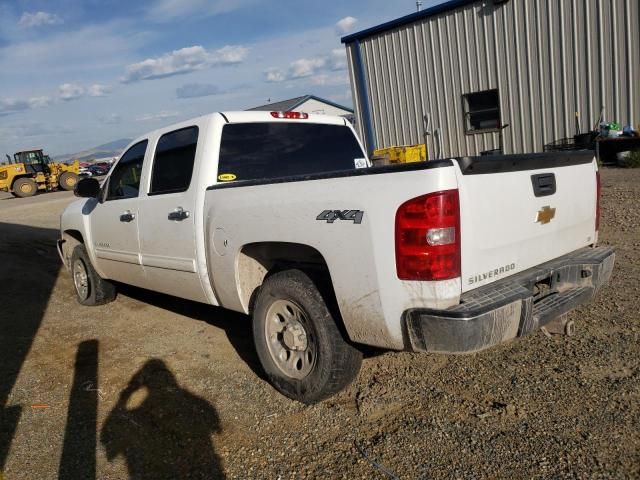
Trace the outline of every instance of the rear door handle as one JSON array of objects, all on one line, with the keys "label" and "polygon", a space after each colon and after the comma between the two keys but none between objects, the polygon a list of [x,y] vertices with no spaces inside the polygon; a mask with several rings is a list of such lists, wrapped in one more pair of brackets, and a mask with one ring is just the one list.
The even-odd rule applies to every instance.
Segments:
[{"label": "rear door handle", "polygon": [[123,222],[128,222],[126,223],[133,221],[135,218],[135,214],[130,211],[126,210],[123,214],[120,215],[120,221]]},{"label": "rear door handle", "polygon": [[185,211],[182,207],[177,207],[174,211],[169,213],[168,216],[168,220],[177,221],[181,221],[189,217],[190,216],[190,212],[189,211]]}]

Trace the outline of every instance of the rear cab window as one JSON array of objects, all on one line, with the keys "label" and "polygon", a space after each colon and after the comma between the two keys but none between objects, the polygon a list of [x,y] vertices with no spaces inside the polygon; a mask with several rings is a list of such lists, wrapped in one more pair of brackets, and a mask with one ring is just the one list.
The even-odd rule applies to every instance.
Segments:
[{"label": "rear cab window", "polygon": [[346,126],[338,125],[286,122],[270,122],[266,123],[246,123],[228,124],[223,127],[222,132],[218,172],[218,180],[224,181],[235,180],[239,181],[269,179],[298,176],[337,171],[346,171],[367,166],[366,157],[351,129]]}]

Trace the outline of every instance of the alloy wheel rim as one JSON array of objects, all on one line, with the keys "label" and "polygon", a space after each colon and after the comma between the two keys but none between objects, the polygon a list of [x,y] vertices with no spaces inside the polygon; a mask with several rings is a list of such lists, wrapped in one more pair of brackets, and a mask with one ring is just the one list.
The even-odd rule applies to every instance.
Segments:
[{"label": "alloy wheel rim", "polygon": [[303,309],[292,301],[279,299],[272,303],[267,312],[265,326],[265,335],[269,352],[278,369],[290,378],[302,379],[309,375],[315,365],[317,357],[317,343],[310,327],[310,322]]}]

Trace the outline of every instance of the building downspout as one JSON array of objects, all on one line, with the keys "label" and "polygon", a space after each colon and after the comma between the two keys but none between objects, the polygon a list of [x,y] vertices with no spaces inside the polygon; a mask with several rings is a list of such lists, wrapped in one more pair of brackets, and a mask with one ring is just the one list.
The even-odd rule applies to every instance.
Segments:
[{"label": "building downspout", "polygon": [[369,95],[367,83],[365,77],[364,65],[362,61],[360,41],[356,38],[355,43],[355,58],[356,84],[359,91],[358,97],[360,101],[365,133],[364,145],[369,155],[376,149],[376,140],[374,134],[369,101]]}]

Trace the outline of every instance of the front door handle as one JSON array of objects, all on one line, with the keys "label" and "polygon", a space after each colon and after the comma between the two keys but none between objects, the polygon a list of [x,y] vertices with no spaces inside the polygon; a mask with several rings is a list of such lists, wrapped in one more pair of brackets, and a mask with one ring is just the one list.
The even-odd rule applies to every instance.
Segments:
[{"label": "front door handle", "polygon": [[135,218],[135,214],[128,210],[127,211],[120,215],[120,221],[123,222],[128,222],[126,223],[133,221]]},{"label": "front door handle", "polygon": [[168,216],[168,220],[177,221],[181,221],[189,217],[190,216],[190,212],[189,211],[185,211],[182,207],[177,207],[174,211],[169,213]]}]

